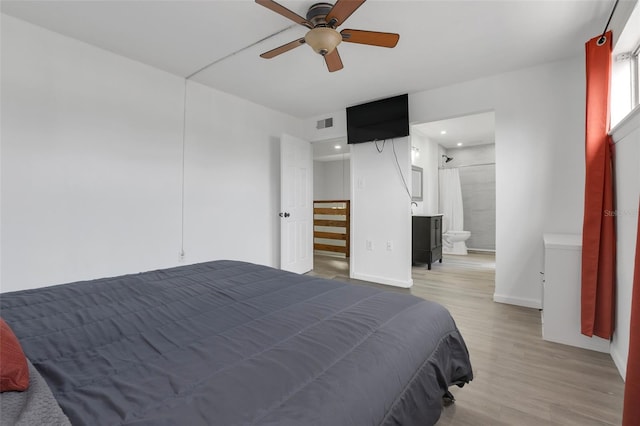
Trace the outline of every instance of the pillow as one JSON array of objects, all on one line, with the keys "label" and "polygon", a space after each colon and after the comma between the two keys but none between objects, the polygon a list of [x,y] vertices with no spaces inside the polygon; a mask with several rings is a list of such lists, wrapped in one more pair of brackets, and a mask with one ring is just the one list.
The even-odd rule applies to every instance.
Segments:
[{"label": "pillow", "polygon": [[23,351],[17,338],[7,323],[0,317],[0,392],[11,391],[23,391],[27,389],[29,384],[29,375],[27,361]]}]

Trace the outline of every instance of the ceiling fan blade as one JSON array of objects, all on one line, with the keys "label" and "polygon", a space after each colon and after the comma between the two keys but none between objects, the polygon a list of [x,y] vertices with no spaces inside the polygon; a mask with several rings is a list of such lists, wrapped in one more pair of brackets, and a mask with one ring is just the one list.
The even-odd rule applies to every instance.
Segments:
[{"label": "ceiling fan blade", "polygon": [[365,0],[338,0],[330,11],[325,18],[327,23],[332,27],[335,28],[343,23],[349,16],[365,2]]},{"label": "ceiling fan blade", "polygon": [[399,40],[399,34],[391,33],[359,30],[345,29],[340,32],[343,38],[343,41],[347,42],[363,44],[384,47],[392,48],[396,46]]},{"label": "ceiling fan blade", "polygon": [[328,54],[324,56],[327,66],[330,72],[334,72],[343,69],[343,64],[339,54],[337,48]]},{"label": "ceiling fan blade", "polygon": [[260,56],[266,59],[270,59],[276,56],[291,50],[306,43],[304,38],[301,38],[293,41],[271,50],[261,54]]},{"label": "ceiling fan blade", "polygon": [[255,0],[255,2],[295,22],[311,29],[313,26],[309,21],[283,6],[276,2],[272,0]]}]

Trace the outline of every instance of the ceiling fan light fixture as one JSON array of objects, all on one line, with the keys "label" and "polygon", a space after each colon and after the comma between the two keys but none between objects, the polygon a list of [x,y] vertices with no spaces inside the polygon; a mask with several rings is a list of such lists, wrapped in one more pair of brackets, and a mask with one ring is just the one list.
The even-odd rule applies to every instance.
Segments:
[{"label": "ceiling fan light fixture", "polygon": [[332,52],[342,40],[342,35],[334,29],[327,27],[317,27],[307,32],[305,36],[305,42],[312,47],[315,52],[323,56],[324,56]]}]

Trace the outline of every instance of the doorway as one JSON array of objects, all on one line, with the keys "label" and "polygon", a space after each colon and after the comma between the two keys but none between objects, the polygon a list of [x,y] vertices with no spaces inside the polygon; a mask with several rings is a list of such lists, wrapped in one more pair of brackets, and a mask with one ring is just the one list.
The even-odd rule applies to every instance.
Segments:
[{"label": "doorway", "polygon": [[[427,215],[445,213],[442,205],[443,193],[446,189],[442,178],[443,170],[452,170],[459,178],[459,185],[462,196],[462,211],[458,214],[462,219],[462,228],[455,231],[469,231],[470,235],[465,242],[465,253],[482,253],[495,256],[496,244],[496,178],[495,145],[495,112],[491,111],[460,117],[412,125],[411,129],[412,151],[412,164],[423,168],[423,201],[417,203],[413,213]],[[450,263],[463,265],[465,258],[457,247],[447,255],[443,244],[444,262],[449,258]],[[452,220],[444,215],[443,222]]]},{"label": "doorway", "polygon": [[345,137],[312,142],[313,162],[314,172],[313,176],[314,206],[314,269],[323,276],[332,277],[349,276],[350,250],[350,213],[351,191],[350,150]]}]

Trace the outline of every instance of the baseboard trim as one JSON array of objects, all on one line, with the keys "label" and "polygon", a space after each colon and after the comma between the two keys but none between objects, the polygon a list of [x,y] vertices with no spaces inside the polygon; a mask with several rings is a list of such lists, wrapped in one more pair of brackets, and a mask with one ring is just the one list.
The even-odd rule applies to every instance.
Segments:
[{"label": "baseboard trim", "polygon": [[494,253],[497,251],[494,249],[489,249],[473,248],[469,247],[466,249],[470,252],[490,253]]},{"label": "baseboard trim", "polygon": [[619,352],[615,350],[615,346],[611,345],[610,355],[619,372],[621,376],[623,381],[626,381],[626,371],[627,363]]},{"label": "baseboard trim", "polygon": [[514,305],[526,307],[530,308],[541,309],[542,305],[540,300],[523,298],[515,297],[511,296],[501,295],[494,293],[493,299],[495,302]]},{"label": "baseboard trim", "polygon": [[401,281],[393,279],[382,277],[364,274],[356,273],[352,273],[349,277],[354,279],[392,286],[404,288],[410,288],[413,284],[413,280],[411,279],[407,281]]}]

